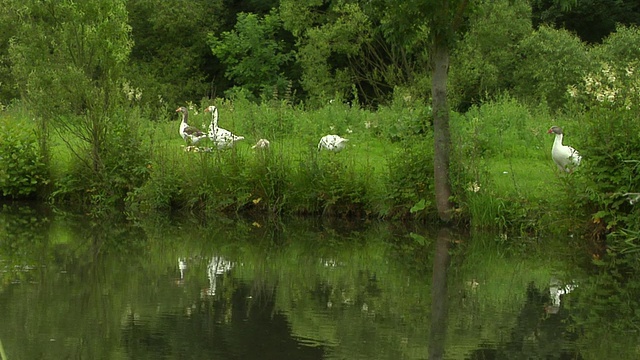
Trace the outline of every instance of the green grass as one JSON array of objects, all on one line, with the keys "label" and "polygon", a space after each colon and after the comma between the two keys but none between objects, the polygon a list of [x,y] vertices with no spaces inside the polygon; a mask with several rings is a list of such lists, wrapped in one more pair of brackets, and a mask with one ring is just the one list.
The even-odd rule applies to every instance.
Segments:
[{"label": "green grass", "polygon": [[[426,120],[428,106],[393,105],[374,112],[341,104],[331,104],[319,110],[307,111],[281,103],[258,105],[241,99],[236,101],[218,100],[213,102],[220,110],[219,126],[246,137],[230,150],[202,153],[184,152],[185,143],[178,134],[180,117],[169,109],[164,121],[151,121],[138,114],[128,120],[135,122],[142,143],[139,150],[148,163],[135,165],[148,167],[148,179],[128,193],[127,199],[132,211],[164,211],[170,209],[211,212],[220,211],[245,211],[366,215],[378,217],[415,216],[426,220],[435,210],[432,201],[432,167],[433,145]],[[565,210],[567,179],[558,173],[549,155],[553,138],[545,132],[553,124],[576,127],[569,119],[555,120],[542,109],[529,109],[508,97],[451,117],[452,146],[452,181],[461,219],[468,219],[473,227],[525,233],[536,232],[543,217],[564,218],[558,212]],[[86,156],[87,144],[68,134],[51,133],[52,165],[53,179],[73,178],[82,168],[78,156]],[[317,142],[325,134],[338,134],[351,140],[340,154],[317,150]],[[190,124],[200,127],[208,127],[210,114],[194,110],[190,114]],[[267,152],[250,148],[260,138],[267,138],[271,144]],[[423,199],[429,204],[423,212],[411,215],[408,210]],[[59,135],[67,137],[70,147]],[[29,116],[18,111],[17,116]]]}]

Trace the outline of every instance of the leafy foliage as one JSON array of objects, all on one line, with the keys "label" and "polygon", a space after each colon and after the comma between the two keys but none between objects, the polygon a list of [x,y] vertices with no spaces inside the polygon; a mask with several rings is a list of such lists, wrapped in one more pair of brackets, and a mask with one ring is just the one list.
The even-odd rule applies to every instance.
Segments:
[{"label": "leafy foliage", "polygon": [[587,75],[582,83],[569,89],[575,102],[585,108],[584,116],[589,120],[584,123],[584,132],[589,135],[584,139],[584,155],[588,160],[585,164],[583,183],[584,195],[581,199],[584,206],[592,211],[594,224],[603,224],[607,232],[630,226],[637,230],[638,209],[630,204],[625,194],[640,192],[640,168],[638,164],[640,157],[640,138],[628,135],[640,133],[640,126],[638,121],[640,78],[636,69],[638,63],[631,63],[623,67],[619,66],[613,67],[603,63],[599,71]]},{"label": "leafy foliage", "polygon": [[387,185],[388,195],[392,203],[405,209],[399,209],[393,210],[398,214],[402,215],[406,214],[407,209],[413,208],[417,204],[422,204],[416,208],[412,212],[418,211],[427,213],[433,210],[434,199],[433,198],[433,179],[432,175],[433,169],[433,139],[431,133],[425,138],[421,138],[419,141],[415,138],[405,140],[401,150],[397,150],[390,158],[389,167],[389,176]]},{"label": "leafy foliage", "polygon": [[453,107],[464,111],[474,104],[478,104],[484,100],[498,96],[503,92],[509,90],[515,85],[514,76],[520,65],[518,57],[518,43],[531,34],[532,30],[530,21],[531,11],[530,6],[524,2],[515,2],[508,0],[480,2],[470,16],[469,29],[457,45],[452,56],[451,77],[451,102]]},{"label": "leafy foliage", "polygon": [[284,73],[285,67],[293,58],[294,53],[286,48],[286,43],[276,37],[282,26],[277,13],[273,12],[261,18],[256,14],[246,13],[239,13],[234,30],[222,33],[219,37],[213,34],[209,34],[209,41],[213,53],[226,67],[225,76],[239,87],[248,90],[256,99],[264,92],[271,93],[274,88],[283,94],[290,80]]},{"label": "leafy foliage", "polygon": [[532,0],[534,26],[538,27],[542,24],[554,27],[562,27],[576,34],[584,41],[592,44],[598,43],[611,34],[615,33],[618,24],[629,25],[640,25],[640,5],[635,0],[621,0],[617,1],[601,0],[562,1],[552,0]]},{"label": "leafy foliage", "polygon": [[226,19],[231,11],[223,5],[221,0],[195,0],[181,3],[177,6],[173,3],[160,0],[126,1],[134,44],[131,51],[127,77],[134,88],[140,88],[142,95],[139,102],[152,118],[163,119],[169,115],[167,111],[158,111],[168,105],[169,111],[174,111],[176,103],[199,100],[205,96],[214,97],[221,94],[229,85],[225,80],[220,65],[212,55],[210,48],[207,44],[207,32],[219,32],[227,28]]},{"label": "leafy foliage", "polygon": [[602,44],[592,47],[590,51],[591,56],[595,61],[607,63],[619,67],[623,67],[636,61],[640,58],[640,48],[628,45],[640,41],[640,28],[636,27],[618,26],[614,32],[603,40]]},{"label": "leafy foliage", "polygon": [[574,35],[565,30],[558,30],[543,26],[521,41],[519,45],[519,55],[521,60],[515,73],[515,81],[514,92],[517,97],[529,103],[534,104],[542,102],[548,103],[551,109],[558,110],[566,103],[567,97],[566,90],[567,86],[577,83],[590,68],[590,59],[585,45]]},{"label": "leafy foliage", "polygon": [[33,126],[24,120],[19,121],[2,115],[0,119],[0,153],[0,189],[2,196],[15,199],[32,197],[49,182],[48,171],[38,145]]}]

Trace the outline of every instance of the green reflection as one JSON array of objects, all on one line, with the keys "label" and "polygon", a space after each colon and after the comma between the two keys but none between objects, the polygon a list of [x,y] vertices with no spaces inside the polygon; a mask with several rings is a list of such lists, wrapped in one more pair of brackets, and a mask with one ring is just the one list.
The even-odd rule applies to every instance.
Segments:
[{"label": "green reflection", "polygon": [[[423,359],[429,356],[459,359],[559,358],[566,356],[589,358],[589,353],[602,353],[594,339],[601,335],[606,317],[598,317],[600,323],[577,322],[568,315],[593,311],[592,303],[571,301],[584,295],[593,279],[575,263],[576,254],[561,239],[513,240],[508,248],[497,235],[486,234],[470,237],[450,231],[444,239],[436,231],[387,223],[359,224],[302,219],[221,219],[169,218],[128,221],[117,214],[99,219],[42,212],[37,209],[9,207],[0,216],[2,284],[0,291],[0,335],[9,359],[58,359],[62,358],[107,359],[269,358],[278,359]],[[637,358],[637,347],[613,326],[607,328],[608,350],[622,358]],[[549,285],[553,278],[579,283],[575,291],[562,296],[562,303],[552,312]]]}]

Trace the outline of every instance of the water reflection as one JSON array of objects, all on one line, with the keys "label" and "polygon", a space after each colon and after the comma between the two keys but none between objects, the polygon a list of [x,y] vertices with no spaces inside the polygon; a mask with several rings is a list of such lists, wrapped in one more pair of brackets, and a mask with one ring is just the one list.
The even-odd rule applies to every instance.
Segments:
[{"label": "water reflection", "polygon": [[[115,218],[97,220],[71,216],[55,217],[32,210],[8,211],[0,215],[0,271],[3,281],[0,290],[0,335],[9,359],[110,359],[114,358],[145,359],[235,358],[242,359],[464,359],[579,358],[590,348],[578,338],[591,331],[588,327],[575,332],[568,301],[588,286],[568,289],[566,283],[550,283],[550,279],[575,279],[565,258],[553,249],[531,247],[522,253],[505,251],[504,245],[488,236],[466,237],[448,229],[434,230],[383,223],[344,227],[298,219],[272,227],[265,220],[260,228],[251,225],[255,220],[236,219],[207,225],[188,220],[141,221],[137,225]],[[635,347],[612,348],[613,352],[634,355]],[[550,312],[545,307],[557,305],[558,309]]]},{"label": "water reflection", "polygon": [[560,280],[556,278],[551,278],[549,285],[549,293],[551,302],[546,308],[547,313],[552,314],[556,314],[559,312],[561,303],[561,297],[572,292],[577,286],[576,284],[565,284]]},{"label": "water reflection", "polygon": [[445,344],[447,325],[447,300],[448,296],[447,291],[447,273],[449,265],[449,245],[452,241],[451,230],[447,228],[443,228],[438,231],[436,238],[435,253],[433,261],[433,266],[431,292],[432,301],[431,306],[431,324],[429,344],[429,358],[433,360],[443,359],[445,351]]},{"label": "water reflection", "polygon": [[216,293],[217,281],[218,277],[222,277],[222,276],[233,268],[233,263],[220,256],[212,256],[207,266],[207,276],[209,280],[209,287],[203,291],[203,294],[210,296],[214,296]]},{"label": "water reflection", "polygon": [[186,258],[178,258],[178,268],[180,273],[180,277],[178,281],[176,282],[180,285],[184,284],[184,274],[187,268]]}]

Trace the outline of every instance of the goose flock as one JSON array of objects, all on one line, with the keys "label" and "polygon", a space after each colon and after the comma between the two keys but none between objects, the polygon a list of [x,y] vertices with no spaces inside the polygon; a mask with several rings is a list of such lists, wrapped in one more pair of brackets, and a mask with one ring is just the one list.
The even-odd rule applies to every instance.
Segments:
[{"label": "goose flock", "polygon": [[[211,105],[204,110],[210,113],[212,117],[207,133],[201,130],[188,124],[188,109],[183,106],[175,110],[182,114],[182,119],[179,129],[179,134],[187,143],[186,151],[211,151],[211,147],[202,149],[196,146],[203,139],[208,138],[212,143],[214,148],[219,150],[232,148],[237,141],[245,140],[244,136],[235,135],[230,131],[218,126],[219,113],[216,106]],[[564,173],[572,173],[575,168],[579,166],[582,158],[575,148],[563,144],[563,129],[558,126],[553,126],[547,130],[547,134],[554,134],[555,136],[551,152],[552,158],[559,170]],[[341,151],[346,147],[349,140],[338,135],[331,134],[323,136],[320,140],[317,146],[318,151],[325,150],[336,153]],[[251,149],[269,149],[271,143],[266,139],[259,139]]]},{"label": "goose flock", "polygon": [[[183,106],[175,110],[183,115],[179,130],[180,136],[188,143],[184,150],[197,152],[204,151],[211,151],[211,148],[200,148],[196,146],[203,139],[208,138],[212,143],[214,148],[220,150],[232,148],[237,141],[245,140],[244,136],[239,136],[234,134],[230,131],[218,126],[219,114],[216,106],[211,105],[204,110],[210,113],[212,117],[207,133],[194,126],[188,125],[188,119],[189,113],[187,108]],[[322,137],[317,147],[318,151],[323,150],[327,150],[333,152],[339,152],[344,149],[348,140],[337,135],[327,135]],[[259,139],[251,149],[268,149],[270,145],[269,139]]]}]

